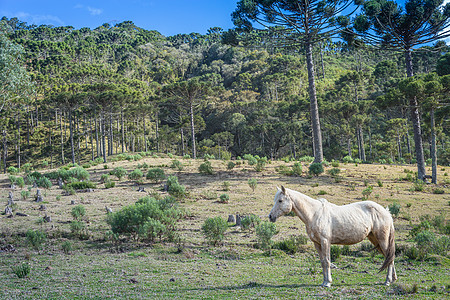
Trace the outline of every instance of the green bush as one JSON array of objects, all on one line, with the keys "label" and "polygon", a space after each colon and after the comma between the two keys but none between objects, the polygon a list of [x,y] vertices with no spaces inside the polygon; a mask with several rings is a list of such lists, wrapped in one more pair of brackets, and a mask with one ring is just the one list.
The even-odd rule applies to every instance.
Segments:
[{"label": "green bush", "polygon": [[49,189],[52,187],[52,184],[50,180],[46,177],[42,177],[36,180],[36,182],[37,186],[42,188]]},{"label": "green bush", "polygon": [[202,227],[203,234],[204,234],[206,238],[211,244],[216,245],[222,241],[224,240],[224,234],[228,228],[228,224],[227,224],[226,220],[223,219],[219,217],[214,217],[216,218],[207,218],[203,224]]},{"label": "green bush", "polygon": [[332,262],[334,262],[340,258],[341,252],[341,247],[336,245],[331,245],[330,250],[330,258]]},{"label": "green bush", "polygon": [[70,227],[72,234],[82,237],[85,235],[86,225],[85,223],[81,221],[75,220],[70,223]]},{"label": "green bush", "polygon": [[248,184],[249,186],[252,190],[254,192],[257,186],[257,180],[253,178],[252,178],[248,180]]},{"label": "green bush", "polygon": [[15,266],[12,266],[11,268],[14,274],[19,278],[24,278],[28,276],[31,270],[31,268],[28,262],[22,262],[22,263]]},{"label": "green bush", "polygon": [[260,172],[262,172],[264,169],[267,162],[267,158],[264,157],[264,158],[257,159],[257,162],[254,168],[255,168],[255,171]]},{"label": "green bush", "polygon": [[110,175],[116,176],[119,181],[125,176],[127,175],[127,171],[122,167],[117,167],[113,169],[110,173]]},{"label": "green bush", "polygon": [[230,189],[230,185],[231,185],[229,181],[224,181],[222,184],[224,192],[225,191],[229,191]]},{"label": "green bush", "polygon": [[249,165],[252,166],[257,164],[258,160],[253,155],[249,154],[245,154],[243,157],[244,160],[247,160]]},{"label": "green bush", "polygon": [[[177,181],[168,185],[168,193],[172,196],[178,199],[182,199],[187,195],[185,186],[178,183],[178,178]],[[169,176],[169,178],[171,177],[175,177],[173,176]],[[168,181],[169,183],[169,180]]]},{"label": "green bush", "polygon": [[330,174],[333,177],[335,177],[339,175],[341,170],[338,168],[334,168],[330,169],[327,171],[329,175]]},{"label": "green bush", "polygon": [[115,187],[115,182],[111,181],[112,180],[107,180],[104,184],[106,189],[113,188]]},{"label": "green bush", "polygon": [[182,171],[184,167],[182,163],[183,162],[181,162],[178,160],[173,160],[171,166],[172,169],[175,169],[179,171]]},{"label": "green bush", "polygon": [[37,250],[40,250],[42,245],[45,241],[46,239],[46,235],[45,233],[38,230],[33,230],[29,229],[26,233],[26,235],[27,243]]},{"label": "green bush", "polygon": [[71,211],[71,214],[74,219],[80,221],[85,216],[86,212],[85,207],[82,205],[78,205],[74,207],[73,207]]},{"label": "green bush", "polygon": [[63,251],[65,254],[69,254],[73,251],[73,247],[71,242],[69,241],[64,241],[61,245],[61,247]]},{"label": "green bush", "polygon": [[317,176],[324,172],[324,169],[322,163],[312,163],[309,167],[309,174],[315,176]]},{"label": "green bush", "polygon": [[109,177],[109,175],[107,174],[102,174],[100,179],[100,183],[102,184],[110,180]]},{"label": "green bush", "polygon": [[334,159],[331,163],[331,166],[335,168],[338,168],[339,166],[339,161],[334,161]]},{"label": "green bush", "polygon": [[300,157],[299,160],[301,162],[308,163],[312,163],[310,162],[314,161],[314,157],[308,156],[302,156],[304,157]]},{"label": "green bush", "polygon": [[88,171],[81,167],[76,167],[74,168],[69,170],[69,177],[73,177],[81,181],[82,180],[88,180],[90,177],[90,175]]},{"label": "green bush", "polygon": [[421,192],[425,190],[425,185],[424,181],[420,180],[416,180],[413,185],[413,191],[417,191]]},{"label": "green bush", "polygon": [[351,163],[353,162],[353,158],[351,156],[347,155],[348,156],[343,157],[342,161],[345,163]]},{"label": "green bush", "polygon": [[157,183],[165,179],[166,177],[166,176],[163,169],[159,168],[153,168],[148,170],[146,177],[147,179],[152,180],[156,183]]},{"label": "green bush", "polygon": [[301,163],[297,162],[292,166],[292,174],[297,176],[301,176],[302,174],[302,167]]},{"label": "green bush", "polygon": [[[159,200],[152,197],[143,197],[133,205],[127,206],[116,212],[107,215],[107,222],[111,227],[111,231],[115,234],[122,235],[136,239],[147,240],[152,240],[155,236],[164,237],[171,241],[175,237],[177,221],[184,217],[185,213],[178,205],[173,197],[169,197]],[[156,220],[165,226],[165,231],[161,233],[162,226],[158,226],[159,223],[151,220]]]},{"label": "green bush", "polygon": [[19,169],[15,167],[11,166],[7,168],[7,172],[10,174],[15,175],[19,173]]},{"label": "green bush", "polygon": [[300,252],[304,252],[304,250],[303,245],[307,245],[308,237],[304,235],[300,235],[298,236],[291,236],[290,238],[279,241],[274,243],[273,248],[281,250],[287,253],[288,254],[294,254]]},{"label": "green bush", "polygon": [[388,208],[392,216],[393,215],[394,217],[398,217],[398,216],[400,212],[401,206],[399,203],[395,202],[393,203],[388,205]]},{"label": "green bush", "polygon": [[136,169],[127,175],[130,180],[138,182],[138,181],[142,180],[143,174],[141,170],[140,169]]},{"label": "green bush", "polygon": [[234,162],[230,161],[229,161],[227,165],[227,169],[230,170],[232,170],[236,165]]},{"label": "green bush", "polygon": [[373,191],[373,187],[371,186],[369,186],[362,191],[363,199],[367,200]]},{"label": "green bush", "polygon": [[81,190],[92,189],[96,188],[96,184],[90,181],[76,181],[65,184],[64,183],[63,190],[68,191],[73,190]]},{"label": "green bush", "polygon": [[21,191],[21,196],[22,200],[26,200],[30,195],[30,191],[29,191],[23,190],[25,191]]},{"label": "green bush", "polygon": [[262,221],[256,228],[256,233],[258,241],[259,244],[262,249],[270,249],[272,241],[271,242],[272,237],[278,233],[275,223],[270,222],[266,221]]},{"label": "green bush", "polygon": [[246,216],[241,220],[241,226],[242,230],[248,230],[253,227],[253,228],[260,224],[261,220],[259,217],[253,214]]},{"label": "green bush", "polygon": [[219,195],[221,196],[219,197],[220,201],[218,202],[223,203],[227,203],[229,202],[229,198],[230,198],[228,194],[224,193],[226,194]]},{"label": "green bush", "polygon": [[206,175],[210,175],[214,174],[212,166],[209,160],[205,160],[199,167],[198,169],[200,173]]}]

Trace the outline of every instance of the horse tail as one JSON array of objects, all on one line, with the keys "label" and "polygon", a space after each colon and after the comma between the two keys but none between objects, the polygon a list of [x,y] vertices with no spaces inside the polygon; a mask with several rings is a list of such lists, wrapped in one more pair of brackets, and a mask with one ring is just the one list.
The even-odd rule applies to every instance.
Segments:
[{"label": "horse tail", "polygon": [[387,250],[385,254],[385,259],[382,266],[380,267],[379,272],[380,272],[386,269],[390,264],[394,262],[395,254],[395,242],[394,238],[395,232],[393,224],[391,224],[390,229],[389,235],[388,242]]}]

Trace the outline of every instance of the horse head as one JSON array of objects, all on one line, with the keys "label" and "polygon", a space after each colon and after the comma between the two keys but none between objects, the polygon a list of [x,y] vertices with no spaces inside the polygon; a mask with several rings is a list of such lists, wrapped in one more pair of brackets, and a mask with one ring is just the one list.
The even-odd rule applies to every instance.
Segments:
[{"label": "horse head", "polygon": [[288,194],[286,190],[282,185],[281,188],[277,188],[278,190],[275,196],[274,201],[274,205],[269,215],[269,218],[271,222],[276,222],[277,218],[290,212],[291,212],[292,208],[292,201]]}]

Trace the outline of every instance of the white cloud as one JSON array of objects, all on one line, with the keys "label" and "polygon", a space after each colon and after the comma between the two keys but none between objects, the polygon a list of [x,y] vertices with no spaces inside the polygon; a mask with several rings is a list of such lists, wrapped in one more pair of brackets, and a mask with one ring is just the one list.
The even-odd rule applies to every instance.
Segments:
[{"label": "white cloud", "polygon": [[87,10],[89,13],[89,14],[94,16],[99,15],[103,13],[103,10],[99,8],[95,8],[90,6],[86,6],[79,4],[78,4],[74,6],[76,7],[74,8],[79,9]]},{"label": "white cloud", "polygon": [[56,26],[61,26],[65,24],[59,17],[51,15],[46,15],[32,14],[25,12],[21,11],[23,12],[11,13],[4,13],[2,14],[11,17],[9,18],[16,17],[20,20],[26,22],[29,24],[34,24],[38,25],[43,24],[50,24]]}]

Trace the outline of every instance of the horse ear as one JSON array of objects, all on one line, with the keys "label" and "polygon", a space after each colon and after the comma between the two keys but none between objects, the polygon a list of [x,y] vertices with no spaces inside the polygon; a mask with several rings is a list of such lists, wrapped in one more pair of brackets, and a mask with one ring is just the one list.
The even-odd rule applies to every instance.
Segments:
[{"label": "horse ear", "polygon": [[276,189],[277,187],[277,190],[281,190],[277,185]]},{"label": "horse ear", "polygon": [[286,194],[286,191],[283,185],[282,184],[281,189],[282,193],[285,194]]}]

